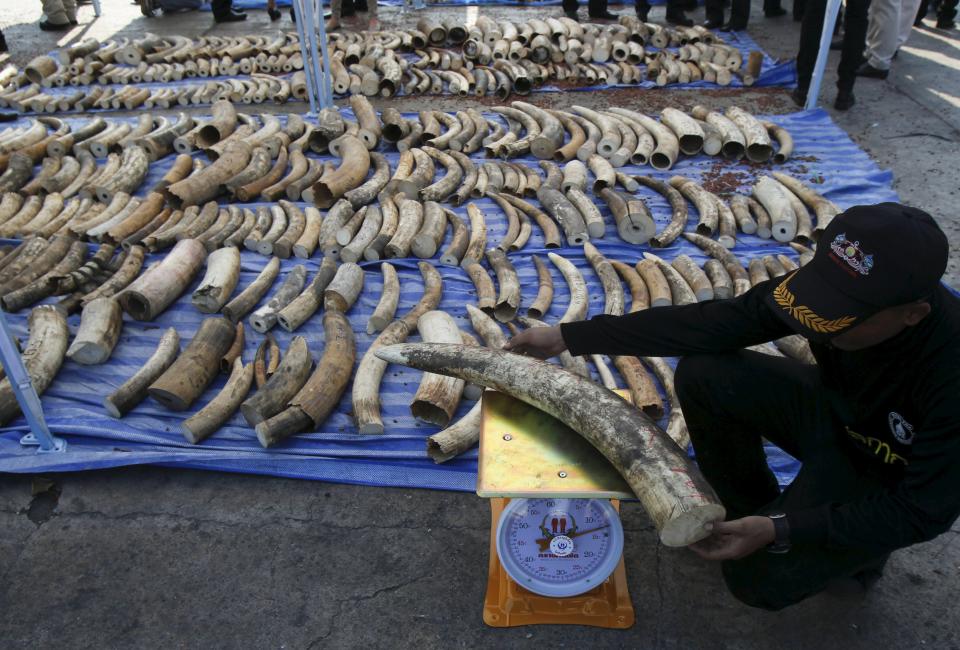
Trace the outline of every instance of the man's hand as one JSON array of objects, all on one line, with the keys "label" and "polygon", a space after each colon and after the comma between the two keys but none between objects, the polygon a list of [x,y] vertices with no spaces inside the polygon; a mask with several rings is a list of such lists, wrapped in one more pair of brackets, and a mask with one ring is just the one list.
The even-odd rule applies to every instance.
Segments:
[{"label": "man's hand", "polygon": [[566,350],[566,346],[563,340],[559,325],[550,327],[537,327],[526,329],[510,339],[504,346],[504,350],[520,354],[529,355],[542,359],[546,359],[557,355]]},{"label": "man's hand", "polygon": [[711,536],[689,546],[689,548],[702,557],[709,560],[730,560],[743,558],[766,546],[775,540],[775,531],[773,522],[770,518],[763,516],[749,516],[744,518],[725,522],[717,522],[713,524]]}]

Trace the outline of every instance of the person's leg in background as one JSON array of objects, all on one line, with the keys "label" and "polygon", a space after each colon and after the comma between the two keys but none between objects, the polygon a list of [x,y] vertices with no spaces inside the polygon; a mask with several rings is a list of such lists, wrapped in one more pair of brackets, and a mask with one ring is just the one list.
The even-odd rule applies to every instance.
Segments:
[{"label": "person's leg in background", "polygon": [[783,16],[788,12],[782,7],[780,0],[764,0],[763,5],[763,9],[765,17],[772,18]]},{"label": "person's leg in background", "polygon": [[281,15],[280,11],[276,8],[276,0],[267,0],[267,12],[272,22],[280,19]]},{"label": "person's leg in background", "polygon": [[2,30],[0,30],[0,52],[9,52],[8,47],[4,36]]},{"label": "person's leg in background", "polygon": [[[899,36],[899,29],[903,4],[902,0],[873,0],[869,10],[865,53],[866,61],[857,71],[858,76],[883,79],[887,77]],[[915,10],[911,15],[911,20],[915,15]]]},{"label": "person's leg in background", "polygon": [[693,26],[694,21],[687,16],[684,9],[685,5],[682,0],[667,0],[666,9],[666,23],[689,27]]},{"label": "person's leg in background", "polygon": [[71,2],[73,9],[72,13],[68,12],[66,4],[63,0],[42,0],[42,6],[43,16],[39,24],[40,29],[44,31],[63,31],[69,29],[72,24],[76,24],[76,12],[75,3]]},{"label": "person's leg in background", "polygon": [[726,31],[741,31],[746,29],[749,20],[750,10],[750,0],[731,0],[731,12],[729,22],[722,28]]},{"label": "person's leg in background", "polygon": [[613,20],[617,19],[617,16],[608,10],[608,0],[588,0],[588,14],[590,18],[605,20]]},{"label": "person's leg in background", "polygon": [[805,0],[794,0],[792,8],[792,15],[794,22],[800,22],[802,21],[805,3]]},{"label": "person's leg in background", "polygon": [[224,22],[234,22],[246,20],[246,13],[235,11],[232,6],[232,0],[212,0],[211,5],[215,22],[221,23]]},{"label": "person's leg in background", "polygon": [[636,0],[635,5],[635,11],[638,18],[642,21],[647,22],[648,16],[651,6],[647,0]]},{"label": "person's leg in background", "polygon": [[855,97],[853,91],[858,69],[863,62],[863,56],[867,35],[871,0],[847,0],[847,10],[845,16],[845,26],[840,61],[838,67],[838,79],[837,83],[838,91],[834,107],[838,110],[847,110],[855,104]]},{"label": "person's leg in background", "polygon": [[908,40],[914,26],[917,13],[922,0],[904,0],[902,4],[896,47],[894,51],[896,53]]},{"label": "person's leg in background", "polygon": [[705,0],[705,15],[706,19],[704,25],[707,29],[720,29],[724,23],[724,7],[723,0]]},{"label": "person's leg in background", "polygon": [[826,9],[826,0],[807,0],[800,32],[798,52],[796,57],[797,75],[797,87],[791,92],[791,97],[798,106],[803,107],[806,101],[807,94],[816,62]]},{"label": "person's leg in background", "polygon": [[937,13],[937,20],[936,27],[940,29],[952,29],[956,26],[955,19],[957,15],[958,0],[942,0]]}]

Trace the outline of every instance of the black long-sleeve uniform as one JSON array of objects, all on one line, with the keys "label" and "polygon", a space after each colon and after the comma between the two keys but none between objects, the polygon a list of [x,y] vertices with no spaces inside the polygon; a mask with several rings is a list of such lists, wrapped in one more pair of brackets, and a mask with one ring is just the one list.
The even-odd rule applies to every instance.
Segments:
[{"label": "black long-sleeve uniform", "polygon": [[[818,363],[824,389],[845,427],[839,443],[880,479],[883,489],[853,502],[828,504],[787,513],[793,542],[824,544],[836,548],[865,548],[886,552],[930,539],[948,530],[960,512],[960,301],[941,286],[930,299],[932,311],[924,320],[887,341],[867,349],[850,352],[811,342],[811,349]],[[573,355],[592,353],[649,356],[678,356],[729,351],[794,334],[763,300],[777,281],[762,284],[735,299],[645,310],[620,317],[598,316],[590,320],[562,325],[562,337]]]}]

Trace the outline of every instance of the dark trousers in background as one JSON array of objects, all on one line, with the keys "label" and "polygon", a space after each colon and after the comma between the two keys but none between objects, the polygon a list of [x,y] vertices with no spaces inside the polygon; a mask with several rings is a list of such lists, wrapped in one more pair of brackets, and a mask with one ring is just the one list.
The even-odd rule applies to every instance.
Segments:
[{"label": "dark trousers in background", "polygon": [[[844,31],[840,62],[838,68],[838,90],[851,91],[855,81],[855,71],[863,61],[863,52],[865,48],[870,0],[847,0],[844,18]],[[826,9],[827,0],[806,0],[800,35],[800,42],[797,59],[798,86],[805,91],[809,87],[818,52]]]},{"label": "dark trousers in background", "polygon": [[232,8],[232,0],[212,0],[211,5],[212,12],[216,18],[229,14]]},{"label": "dark trousers in background", "polygon": [[[745,27],[748,22],[750,14],[750,0],[731,0],[731,11],[728,23],[738,27]],[[706,20],[718,23],[724,23],[724,4],[723,0],[705,0],[705,12]],[[763,6],[765,13],[781,7],[780,0],[764,0]]]},{"label": "dark trousers in background", "polygon": [[[591,16],[597,16],[607,11],[608,4],[607,0],[588,0],[588,14]],[[565,13],[574,13],[578,10],[579,6],[578,0],[562,0],[562,8]]]},{"label": "dark trousers in background", "polygon": [[[854,500],[880,488],[879,481],[864,473],[838,442],[844,431],[820,384],[817,368],[786,359],[742,350],[736,353],[687,357],[681,360],[675,376],[676,387],[696,455],[697,463],[727,509],[727,519]],[[831,580],[882,566],[888,555],[864,549],[841,549],[795,544],[787,554],[774,554],[761,550],[745,558],[721,563],[723,576],[732,594],[747,605],[777,611],[823,590]],[[802,468],[793,483],[781,493],[763,451],[763,437],[769,440],[802,462]]]},{"label": "dark trousers in background", "polygon": [[[954,20],[957,14],[958,0],[943,0],[938,3],[932,3],[937,6],[936,16],[938,21],[946,23]],[[931,0],[922,0],[917,16],[917,21],[927,16],[931,4]]]}]

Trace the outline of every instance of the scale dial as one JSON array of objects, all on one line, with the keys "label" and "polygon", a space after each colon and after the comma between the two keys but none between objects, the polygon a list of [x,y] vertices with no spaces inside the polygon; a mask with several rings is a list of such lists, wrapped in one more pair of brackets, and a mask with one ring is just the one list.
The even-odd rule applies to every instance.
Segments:
[{"label": "scale dial", "polygon": [[511,578],[525,588],[540,595],[554,597],[570,597],[591,590],[606,580],[616,567],[623,552],[623,531],[617,512],[608,500],[563,498],[529,499],[512,499],[502,513],[497,529],[496,540],[500,561]]}]

